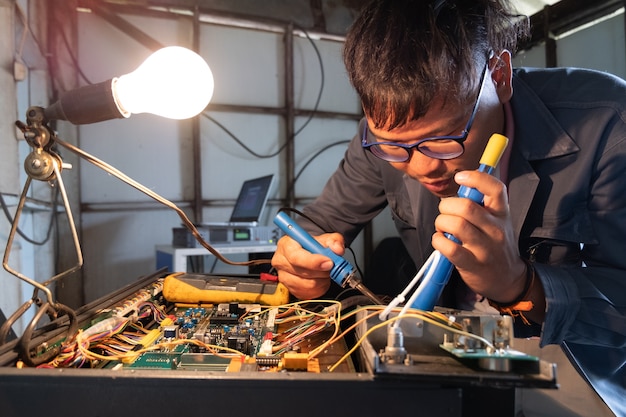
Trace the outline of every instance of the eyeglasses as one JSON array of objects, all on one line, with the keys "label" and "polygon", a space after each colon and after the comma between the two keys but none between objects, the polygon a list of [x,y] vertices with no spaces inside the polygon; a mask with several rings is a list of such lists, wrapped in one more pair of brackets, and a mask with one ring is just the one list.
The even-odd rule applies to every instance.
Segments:
[{"label": "eyeglasses", "polygon": [[361,123],[360,129],[362,129],[362,147],[370,150],[370,152],[379,158],[389,162],[407,162],[410,158],[414,149],[431,158],[445,160],[456,158],[460,156],[464,153],[464,142],[467,138],[477,112],[481,95],[485,81],[489,60],[487,62],[481,76],[481,82],[475,103],[469,119],[460,136],[435,136],[422,139],[412,144],[406,144],[382,141],[373,134],[370,130],[365,119]]}]

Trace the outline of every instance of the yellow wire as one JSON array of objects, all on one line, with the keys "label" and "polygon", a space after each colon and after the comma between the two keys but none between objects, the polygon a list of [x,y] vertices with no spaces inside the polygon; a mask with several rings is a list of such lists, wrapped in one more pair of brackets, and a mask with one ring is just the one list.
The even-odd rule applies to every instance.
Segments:
[{"label": "yellow wire", "polygon": [[314,300],[303,300],[281,305],[277,306],[266,307],[259,312],[251,315],[249,317],[259,316],[266,313],[267,311],[275,309],[285,309],[294,308],[298,311],[302,311],[312,315],[314,315],[323,317],[327,315],[322,313],[318,313],[301,307],[302,304],[320,303],[327,304],[332,304],[340,306],[342,304],[338,301],[330,300],[312,299]]},{"label": "yellow wire", "polygon": [[452,332],[471,338],[476,339],[488,346],[495,349],[491,342],[480,336],[456,329],[429,318],[417,311],[416,312],[397,316],[375,325],[366,331],[363,335],[348,352],[333,365],[328,368],[328,372],[332,372],[355,351],[372,332],[393,322],[405,318],[413,318],[420,319],[436,326],[444,328]]},{"label": "yellow wire", "polygon": [[[278,306],[269,307],[248,317],[255,317],[273,309],[292,309],[293,317],[287,317],[280,320],[283,324],[291,321],[300,320],[304,322],[313,320],[314,316],[318,318],[309,324],[315,327],[319,325],[319,328],[310,333],[304,333],[307,337],[324,329],[329,322],[333,324],[335,328],[333,333],[326,341],[309,352],[308,359],[313,359],[332,344],[342,339],[345,335],[364,322],[378,314],[383,308],[382,306],[367,306],[354,309],[342,316],[341,309],[326,308],[321,312],[315,312],[302,307],[306,304],[323,303],[339,307],[342,303],[332,300],[305,300]],[[402,318],[416,318],[461,335],[478,340],[488,346],[493,347],[491,343],[480,336],[459,330],[460,324],[452,322],[442,313],[413,310],[413,312],[397,316],[376,325],[369,329],[365,333],[346,354],[334,364],[327,369],[332,372],[354,352],[372,332]],[[228,352],[240,356],[246,355],[236,350],[221,346],[206,344],[196,339],[180,339],[164,342],[135,351],[108,355],[101,355],[89,350],[89,341],[78,336],[76,346],[87,360],[102,360],[106,361],[119,360],[129,357],[135,357],[140,354],[163,348],[169,348],[183,344],[194,344],[205,347],[219,356],[218,352]],[[348,328],[340,332],[340,323],[344,320],[357,314],[362,311],[370,311],[374,310],[365,317],[358,320]],[[122,334],[118,334],[117,338],[133,344],[133,340],[126,337]],[[280,345],[282,346],[289,345],[289,338]],[[303,338],[300,334],[293,339]],[[120,349],[120,347],[109,346],[113,349]],[[139,331],[147,331],[140,328]]]},{"label": "yellow wire", "polygon": [[160,343],[135,351],[108,356],[106,355],[101,355],[91,351],[84,347],[82,343],[77,343],[78,348],[85,357],[92,360],[96,359],[105,361],[120,360],[127,358],[133,358],[140,354],[163,348],[168,348],[182,344],[189,344],[189,343],[198,345],[214,351],[217,356],[221,356],[216,352],[220,351],[224,351],[232,353],[238,356],[246,356],[241,352],[227,347],[207,344],[196,339],[178,339]]},{"label": "yellow wire", "polygon": [[[312,350],[309,354],[308,359],[313,359],[329,346],[335,343],[340,340],[349,332],[355,328],[364,321],[378,314],[378,311],[374,311],[364,318],[357,321],[338,335],[338,331],[336,331],[330,339],[318,347]],[[352,315],[354,314],[350,314],[343,317],[342,320]],[[339,326],[335,326],[338,330]]]}]

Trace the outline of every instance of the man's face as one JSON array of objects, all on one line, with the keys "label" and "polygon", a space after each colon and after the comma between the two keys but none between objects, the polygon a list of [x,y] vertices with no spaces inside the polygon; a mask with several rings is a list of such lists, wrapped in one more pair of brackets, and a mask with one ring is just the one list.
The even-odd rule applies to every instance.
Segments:
[{"label": "man's face", "polygon": [[[458,187],[453,178],[457,171],[476,169],[489,137],[494,133],[503,133],[504,127],[504,114],[502,106],[494,85],[489,76],[483,88],[475,118],[466,140],[463,142],[465,150],[462,155],[454,159],[442,160],[429,157],[416,150],[412,151],[410,159],[405,162],[389,162],[393,167],[405,173],[412,178],[420,182],[424,187],[437,196],[444,197],[456,195]],[[472,111],[474,103],[441,105],[442,101],[435,100],[429,111],[420,119],[390,130],[383,128],[377,129],[368,121],[369,130],[381,141],[395,142],[401,144],[412,144],[422,139],[435,136],[451,136],[460,135],[467,123]]]}]

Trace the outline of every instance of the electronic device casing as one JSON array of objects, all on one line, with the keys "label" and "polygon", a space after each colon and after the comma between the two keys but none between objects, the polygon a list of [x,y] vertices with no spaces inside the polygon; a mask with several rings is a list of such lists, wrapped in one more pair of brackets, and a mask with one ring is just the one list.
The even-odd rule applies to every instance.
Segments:
[{"label": "electronic device casing", "polygon": [[[348,371],[332,372],[218,372],[209,370],[161,369],[59,369],[17,368],[16,340],[0,345],[0,410],[3,417],[50,414],[68,417],[90,415],[116,415],[126,412],[135,416],[178,415],[183,407],[187,412],[219,414],[252,413],[257,415],[290,416],[297,412],[302,415],[338,414],[351,415],[400,415],[418,407],[422,415],[457,416],[475,415],[501,417],[514,414],[515,387],[556,388],[556,374],[552,364],[542,364],[542,373],[532,377],[474,369],[464,366],[441,350],[430,356],[430,364],[423,363],[422,369],[431,369],[427,372],[382,372],[370,366],[366,360],[377,355],[378,342],[373,332],[358,349],[356,357],[367,358],[361,365],[358,360]],[[97,312],[125,302],[139,290],[171,274],[161,270],[137,280],[127,286],[75,310],[80,327],[88,324]],[[68,318],[62,317],[38,329],[33,336],[33,346],[51,344],[63,337]],[[461,368],[463,375],[458,377]]]},{"label": "electronic device casing", "polygon": [[[208,243],[218,245],[244,246],[259,245],[275,245],[278,240],[282,235],[281,230],[275,226],[263,226],[255,225],[242,226],[226,225],[216,226],[198,226],[196,227],[201,237]],[[191,248],[201,247],[199,242],[187,228],[179,227],[181,228],[173,228],[173,237],[172,246],[176,247]]]}]

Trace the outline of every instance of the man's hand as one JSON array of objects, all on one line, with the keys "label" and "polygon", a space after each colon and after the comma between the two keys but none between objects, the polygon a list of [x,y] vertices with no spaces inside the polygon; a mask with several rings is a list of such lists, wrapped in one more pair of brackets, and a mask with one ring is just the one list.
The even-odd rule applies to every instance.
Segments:
[{"label": "man's hand", "polygon": [[[333,268],[333,263],[328,257],[318,254],[313,254],[303,248],[295,241],[287,236],[283,236],[278,242],[276,251],[272,259],[272,265],[278,272],[278,278],[288,289],[292,295],[300,299],[311,299],[320,297],[327,292],[330,286],[330,280],[329,271]],[[339,255],[343,255],[345,250],[343,236],[338,233],[329,233],[314,237],[322,246],[327,247]]]},{"label": "man's hand", "polygon": [[[468,199],[451,197],[443,199],[439,205],[440,213],[435,222],[436,231],[432,240],[433,247],[438,250],[455,265],[465,283],[475,292],[490,299],[504,303],[516,299],[523,292],[526,281],[526,266],[520,255],[511,220],[506,186],[496,178],[488,174],[475,171],[463,171],[456,174],[455,179],[458,184],[475,188],[484,195],[484,206],[480,206]],[[539,288],[539,294],[535,288],[534,294],[538,296],[534,303],[544,305],[543,294],[540,283],[536,282],[534,286]],[[444,232],[450,233],[461,241],[463,245],[458,245],[444,236]]]}]

